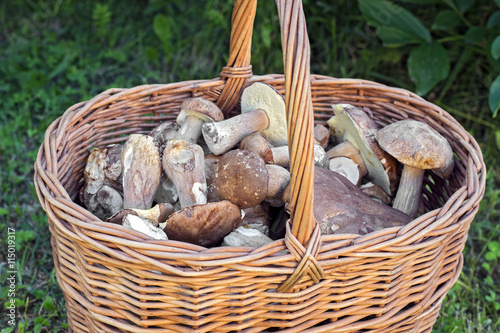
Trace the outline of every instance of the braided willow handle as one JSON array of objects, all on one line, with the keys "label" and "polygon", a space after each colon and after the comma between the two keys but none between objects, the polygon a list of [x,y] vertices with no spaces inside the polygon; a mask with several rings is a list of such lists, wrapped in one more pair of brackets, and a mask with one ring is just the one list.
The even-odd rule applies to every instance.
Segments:
[{"label": "braided willow handle", "polygon": [[[320,232],[313,215],[313,198],[314,170],[313,155],[314,141],[313,137],[314,117],[312,102],[310,80],[310,47],[301,0],[276,0],[279,13],[284,61],[285,91],[285,99],[287,114],[287,125],[290,159],[290,190],[291,229],[288,224],[285,239],[287,247],[299,263],[295,271],[277,291],[284,292],[291,290],[302,278],[306,274],[310,275],[313,280],[317,282],[324,277],[324,273],[315,258],[321,246]],[[243,1],[235,0],[235,8],[233,12],[230,57],[228,65],[223,72],[235,64],[243,66],[232,70],[244,71],[250,65],[250,52],[251,34],[256,7],[256,0]],[[224,106],[233,105],[235,95],[239,100],[246,81],[244,75],[228,78],[227,86],[232,78],[240,81],[232,80],[230,88],[226,87],[219,99],[219,104]],[[228,102],[229,96],[224,94],[230,90],[234,94],[232,102]]]}]

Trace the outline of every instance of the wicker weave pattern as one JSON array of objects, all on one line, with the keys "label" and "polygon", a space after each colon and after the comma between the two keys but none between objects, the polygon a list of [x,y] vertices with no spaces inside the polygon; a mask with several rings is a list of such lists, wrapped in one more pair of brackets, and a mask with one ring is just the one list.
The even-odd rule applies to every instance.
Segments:
[{"label": "wicker weave pattern", "polygon": [[[455,153],[457,166],[448,182],[427,172],[420,204],[426,213],[404,227],[386,229],[363,236],[349,235],[314,236],[314,228],[306,224],[306,235],[313,235],[306,261],[311,273],[316,267],[324,272],[324,278],[315,283],[306,270],[301,272],[290,293],[276,291],[295,272],[306,250],[299,247],[308,240],[301,239],[297,246],[290,231],[286,238],[257,249],[237,247],[214,248],[208,249],[182,242],[148,240],[146,236],[121,226],[105,223],[74,202],[82,185],[82,175],[89,148],[125,141],[129,133],[146,133],[160,122],[175,118],[181,103],[188,97],[203,97],[223,105],[222,96],[254,82],[268,83],[284,94],[290,82],[281,75],[249,76],[248,64],[237,56],[236,69],[225,69],[221,78],[159,85],[147,85],[126,89],[110,89],[85,102],[72,106],[48,128],[35,165],[35,186],[43,208],[48,217],[58,281],[65,294],[70,327],[76,332],[256,332],[280,329],[287,332],[430,332],[444,297],[459,276],[463,262],[462,253],[468,230],[484,192],[486,172],[480,149],[474,139],[445,111],[407,91],[367,81],[311,75],[300,88],[313,103],[315,123],[323,123],[332,116],[331,103],[346,103],[370,107],[377,122],[382,125],[408,118],[426,122],[447,138]],[[253,2],[237,1],[234,17],[243,17],[238,8]],[[237,106],[231,114],[239,113]],[[292,253],[282,254],[288,248]]]}]

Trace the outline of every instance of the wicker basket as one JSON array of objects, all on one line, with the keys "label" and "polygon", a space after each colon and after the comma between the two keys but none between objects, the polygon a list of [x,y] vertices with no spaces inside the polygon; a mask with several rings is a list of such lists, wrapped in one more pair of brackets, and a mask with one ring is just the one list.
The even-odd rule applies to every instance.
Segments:
[{"label": "wicker basket", "polygon": [[[408,91],[362,80],[339,79],[309,74],[309,44],[300,1],[278,1],[284,54],[285,75],[252,76],[250,64],[250,41],[257,0],[236,0],[233,15],[229,62],[219,78],[159,85],[148,85],[125,89],[110,89],[85,102],[73,106],[48,127],[35,164],[35,183],[40,202],[48,217],[57,278],[65,296],[69,325],[74,332],[253,332],[282,330],[288,332],[431,332],[443,299],[460,274],[463,263],[462,252],[470,224],[476,213],[485,188],[485,167],[478,144],[448,113]],[[215,101],[228,116],[236,114],[242,89],[253,82],[263,82],[273,86],[286,96],[291,157],[292,191],[292,217],[285,238],[258,249],[237,247],[205,248],[177,241],[155,241],[124,227],[103,222],[74,202],[82,185],[82,173],[90,148],[125,141],[129,133],[144,133],[163,121],[174,118],[183,100],[196,96]],[[382,125],[408,118],[425,121],[448,139],[455,153],[456,167],[451,178],[447,182],[427,172],[420,204],[426,213],[404,227],[386,229],[361,236],[348,234],[321,236],[312,216],[312,130],[315,123],[323,123],[332,116],[331,103],[349,103],[370,108],[377,122]]]}]

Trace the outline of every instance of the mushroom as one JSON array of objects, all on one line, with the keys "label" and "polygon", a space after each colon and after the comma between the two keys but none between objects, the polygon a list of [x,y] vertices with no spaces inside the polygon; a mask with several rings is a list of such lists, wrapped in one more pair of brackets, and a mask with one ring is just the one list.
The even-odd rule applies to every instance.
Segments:
[{"label": "mushroom", "polygon": [[161,169],[159,152],[153,137],[139,134],[132,134],[125,143],[121,153],[121,161],[123,177],[124,208],[128,208],[147,209],[151,208],[154,197],[160,181],[161,173]]},{"label": "mushroom", "polygon": [[338,142],[349,141],[355,148],[359,150],[368,171],[367,178],[372,182],[382,187],[387,193],[392,195],[395,191],[397,187],[398,177],[398,165],[396,160],[380,148],[376,140],[376,134],[379,126],[361,109],[348,104],[337,104],[332,106],[335,115],[327,121],[332,133]]},{"label": "mushroom", "polygon": [[451,174],[450,168],[453,164],[453,151],[447,140],[440,134],[426,123],[414,120],[404,120],[390,124],[379,131],[377,137],[380,147],[393,156],[404,165],[398,190],[393,205],[394,208],[402,211],[414,218],[417,213],[425,169],[439,170],[443,174]]},{"label": "mushroom", "polygon": [[165,203],[159,203],[148,210],[134,209],[124,209],[115,214],[105,221],[112,223],[121,224],[124,217],[128,215],[136,215],[149,220],[156,226],[161,225],[159,224],[164,223],[171,214],[174,213],[174,208],[171,204]]},{"label": "mushroom", "polygon": [[173,121],[165,121],[150,131],[148,135],[154,137],[158,142],[162,142],[176,138],[178,134],[177,133],[179,129],[179,127],[177,123]]},{"label": "mushroom", "polygon": [[174,139],[167,142],[163,154],[162,164],[164,172],[173,183],[177,191],[179,197],[179,201],[182,208],[189,207],[194,205],[207,203],[207,186],[204,171],[204,156],[203,151],[199,145],[182,140],[178,140]]},{"label": "mushroom", "polygon": [[206,154],[204,160],[205,158],[205,174],[207,185],[208,186],[212,184],[215,173],[215,170],[218,163],[221,157],[220,155],[208,154]]},{"label": "mushroom", "polygon": [[330,159],[338,157],[347,157],[351,159],[359,166],[360,170],[361,177],[367,176],[368,171],[361,155],[358,149],[356,149],[349,141],[345,141],[335,146],[326,152],[328,158]]},{"label": "mushroom", "polygon": [[388,205],[391,203],[391,197],[379,186],[370,182],[367,183],[360,186],[361,191],[366,194],[374,200],[375,200],[381,203]]},{"label": "mushroom", "polygon": [[[319,224],[322,234],[326,235],[331,234],[342,234],[346,233],[363,235],[367,233],[385,228],[405,225],[411,221],[410,217],[400,211],[377,202],[369,197],[344,177],[333,171],[323,168],[315,168],[314,173],[314,196],[313,213],[316,220]],[[290,195],[290,191],[288,187],[284,194],[284,200],[289,203]]]},{"label": "mushroom", "polygon": [[264,226],[268,228],[270,223],[270,211],[268,205],[264,203],[258,205],[244,209],[243,210],[243,219],[241,225],[249,225],[253,227],[256,225],[260,225]]},{"label": "mushroom", "polygon": [[192,143],[196,143],[201,134],[201,128],[204,123],[209,122],[217,122],[223,120],[224,116],[221,110],[213,103],[203,98],[197,97],[199,98],[191,98],[184,101],[181,105],[181,110],[176,119],[176,120],[180,127],[177,138]]},{"label": "mushroom", "polygon": [[[243,139],[240,144],[240,149],[250,151],[255,153],[264,160],[266,164],[274,164],[285,167],[288,167],[290,162],[289,151],[288,146],[272,147],[270,143],[264,138],[262,134],[258,132],[254,132]],[[323,167],[328,167],[328,159],[325,151],[320,145],[316,144],[314,146],[314,162],[316,166]]]},{"label": "mushroom", "polygon": [[212,152],[216,155],[221,155],[233,148],[245,137],[254,132],[259,131],[274,146],[282,146],[287,144],[286,108],[283,96],[271,86],[260,82],[257,82],[245,88],[242,94],[241,101],[241,114],[220,122],[203,124],[202,131],[205,141]]},{"label": "mushroom", "polygon": [[237,149],[224,154],[217,165],[213,184],[216,195],[222,199],[231,201],[242,209],[248,208],[259,204],[265,200],[271,203],[271,205],[282,205],[281,194],[289,183],[290,177],[289,172],[285,169],[279,166],[273,165],[266,165],[262,159],[254,153],[244,150]]},{"label": "mushroom", "polygon": [[169,217],[166,223],[164,230],[170,239],[186,242],[207,247],[217,244],[228,234],[241,223],[241,211],[238,206],[226,200],[188,207],[176,212]]},{"label": "mushroom", "polygon": [[154,197],[154,201],[156,202],[173,204],[178,201],[179,197],[176,188],[174,184],[163,172],[160,179],[160,182]]},{"label": "mushroom", "polygon": [[360,167],[351,159],[347,157],[337,157],[330,160],[329,165],[329,169],[340,174],[348,179],[352,183],[357,186],[359,186],[361,182],[361,178]]},{"label": "mushroom", "polygon": [[243,226],[240,226],[232,231],[231,233],[225,236],[221,246],[235,246],[250,247],[257,248],[273,242],[273,240],[267,236],[261,231],[256,229]]},{"label": "mushroom", "polygon": [[166,233],[162,229],[155,226],[153,224],[149,219],[141,217],[136,215],[128,214],[123,219],[122,225],[129,228],[143,233],[154,239],[161,240],[168,240]]},{"label": "mushroom", "polygon": [[254,153],[244,150],[237,149],[228,152],[222,156],[217,165],[213,182],[215,192],[219,198],[230,201],[243,209],[251,207],[261,203],[266,198],[268,187],[268,180],[269,176],[263,160]]},{"label": "mushroom", "polygon": [[315,139],[320,146],[324,149],[326,149],[328,145],[330,136],[330,132],[325,126],[321,124],[317,124],[314,128],[314,135]]}]

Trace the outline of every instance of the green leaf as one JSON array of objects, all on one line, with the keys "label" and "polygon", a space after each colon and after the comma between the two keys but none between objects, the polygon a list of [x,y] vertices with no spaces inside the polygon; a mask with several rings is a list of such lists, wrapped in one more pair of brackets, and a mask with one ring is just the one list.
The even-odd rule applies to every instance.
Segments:
[{"label": "green leaf", "polygon": [[9,212],[9,210],[0,207],[0,216],[5,215],[7,215]]},{"label": "green leaf", "polygon": [[500,11],[495,11],[488,19],[486,25],[487,28],[491,28],[495,27],[500,26]]},{"label": "green leaf", "polygon": [[432,25],[431,29],[434,30],[449,30],[455,27],[459,24],[460,24],[461,20],[460,16],[454,11],[452,10],[444,10],[440,12],[439,12],[436,17]]},{"label": "green leaf", "polygon": [[443,80],[448,76],[450,68],[450,60],[447,52],[438,42],[435,42],[422,44],[412,50],[407,63],[409,74],[416,85],[416,93],[420,95],[424,95],[430,91],[437,83]]},{"label": "green leaf", "polygon": [[476,0],[456,0],[457,5],[459,9],[462,14],[466,12],[468,10],[474,5],[475,1]]},{"label": "green leaf", "polygon": [[53,312],[57,310],[57,307],[56,307],[52,298],[53,297],[47,296],[46,296],[42,304],[43,308],[46,310],[50,312]]},{"label": "green leaf", "polygon": [[395,28],[415,38],[420,41],[430,42],[431,38],[430,34],[426,27],[409,11],[386,0],[358,0],[359,7],[369,24],[380,28],[383,26]]},{"label": "green leaf", "polygon": [[493,42],[491,46],[491,51],[492,57],[496,60],[498,60],[500,57],[500,36],[497,36]]},{"label": "green leaf", "polygon": [[485,259],[489,261],[494,261],[497,257],[495,253],[491,252],[487,252],[485,255]]},{"label": "green leaf", "polygon": [[497,113],[500,108],[500,75],[496,77],[496,78],[490,87],[489,94],[489,105],[494,117],[496,117]]},{"label": "green leaf", "polygon": [[419,39],[399,29],[387,26],[381,26],[379,29],[379,36],[382,40],[385,45],[390,46],[398,46],[410,43],[419,43],[420,41]]},{"label": "green leaf", "polygon": [[494,0],[494,1],[499,8],[500,6],[500,0]]},{"label": "green leaf", "polygon": [[465,42],[475,45],[484,41],[486,33],[486,29],[483,27],[478,26],[474,26],[474,27],[469,28],[465,34],[465,39],[464,37]]},{"label": "green leaf", "polygon": [[158,38],[164,43],[162,44],[169,44],[171,39],[171,19],[161,14],[157,14],[154,19],[153,24],[153,29]]},{"label": "green leaf", "polygon": [[496,241],[490,241],[492,242],[488,242],[487,246],[490,251],[495,253],[499,251],[497,250],[500,250],[500,243]]},{"label": "green leaf", "polygon": [[500,130],[496,130],[495,133],[495,138],[496,144],[498,149],[500,150]]}]

